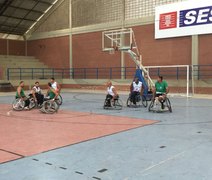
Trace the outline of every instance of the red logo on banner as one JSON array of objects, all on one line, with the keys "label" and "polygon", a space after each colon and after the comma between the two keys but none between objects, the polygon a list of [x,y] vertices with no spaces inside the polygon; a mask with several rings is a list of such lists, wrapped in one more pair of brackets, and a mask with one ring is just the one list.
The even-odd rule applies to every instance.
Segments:
[{"label": "red logo on banner", "polygon": [[177,12],[172,12],[168,13],[160,14],[160,21],[159,28],[160,30],[164,29],[175,28],[177,27]]}]

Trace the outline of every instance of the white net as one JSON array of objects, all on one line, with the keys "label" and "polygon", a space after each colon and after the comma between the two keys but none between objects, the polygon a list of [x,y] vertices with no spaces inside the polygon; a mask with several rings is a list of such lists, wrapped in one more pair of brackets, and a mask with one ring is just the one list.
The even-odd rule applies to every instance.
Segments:
[{"label": "white net", "polygon": [[153,79],[154,83],[157,79],[158,77],[158,75],[163,76],[164,80],[166,80],[169,85],[171,94],[175,94],[184,96],[189,97],[191,94],[192,96],[192,78],[190,75],[190,69],[189,65],[172,65],[168,66],[145,66],[145,67],[149,73],[149,76]]}]

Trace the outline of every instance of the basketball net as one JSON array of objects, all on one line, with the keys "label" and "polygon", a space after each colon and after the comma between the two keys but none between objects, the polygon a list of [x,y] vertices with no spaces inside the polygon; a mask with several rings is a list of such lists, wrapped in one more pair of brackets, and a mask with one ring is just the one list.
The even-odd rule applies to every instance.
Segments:
[{"label": "basketball net", "polygon": [[115,46],[111,47],[111,49],[109,50],[109,54],[115,54],[115,51],[118,51],[118,47],[116,46]]},{"label": "basketball net", "polygon": [[115,54],[115,50],[114,49],[110,49],[112,50],[109,50],[109,54]]}]

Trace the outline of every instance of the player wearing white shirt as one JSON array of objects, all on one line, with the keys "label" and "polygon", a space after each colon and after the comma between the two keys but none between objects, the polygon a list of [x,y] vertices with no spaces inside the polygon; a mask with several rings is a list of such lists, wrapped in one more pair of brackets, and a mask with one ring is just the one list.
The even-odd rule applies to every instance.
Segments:
[{"label": "player wearing white shirt", "polygon": [[51,86],[55,91],[59,93],[61,88],[60,89],[60,85],[56,82],[54,78],[51,78]]},{"label": "player wearing white shirt", "polygon": [[131,102],[133,102],[133,104],[136,104],[136,96],[141,94],[142,93],[143,85],[142,87],[142,82],[136,77],[130,87],[131,94],[130,95]]},{"label": "player wearing white shirt", "polygon": [[41,91],[41,89],[39,85],[39,82],[37,81],[32,89],[32,93],[33,97],[37,103],[38,105],[42,105],[44,100],[44,96]]},{"label": "player wearing white shirt", "polygon": [[118,97],[117,91],[116,90],[114,86],[111,85],[113,84],[109,81],[108,83],[107,81],[107,92],[106,99],[108,100],[107,105],[107,106],[111,106],[111,100],[114,101],[114,99]]}]

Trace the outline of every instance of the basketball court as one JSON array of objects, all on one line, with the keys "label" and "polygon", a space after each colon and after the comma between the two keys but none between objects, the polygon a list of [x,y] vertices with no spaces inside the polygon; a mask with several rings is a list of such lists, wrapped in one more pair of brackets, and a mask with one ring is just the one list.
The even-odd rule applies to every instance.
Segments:
[{"label": "basketball court", "polygon": [[[212,179],[212,130],[212,98],[211,94],[212,90],[211,40],[212,4],[209,0],[202,1],[192,0],[151,1],[139,0],[88,0],[11,0],[1,0],[0,5],[0,180],[208,180]],[[47,87],[53,97],[43,99],[41,107],[36,106],[39,98],[31,95],[28,107],[33,109],[27,110],[21,93],[24,88],[26,96],[32,92],[45,93]],[[32,87],[38,83],[43,91],[32,91]],[[160,84],[159,90],[156,83]]]}]

